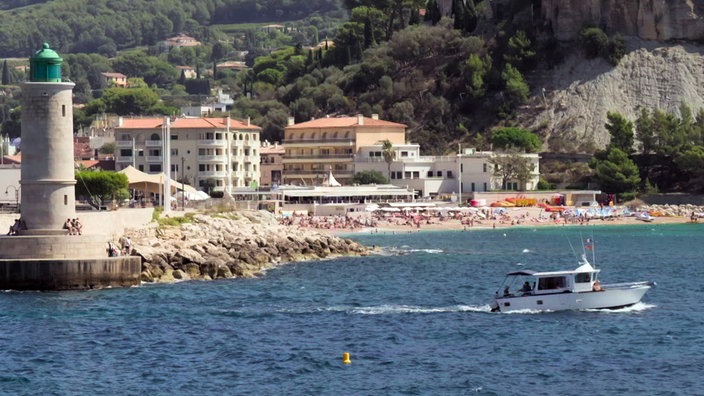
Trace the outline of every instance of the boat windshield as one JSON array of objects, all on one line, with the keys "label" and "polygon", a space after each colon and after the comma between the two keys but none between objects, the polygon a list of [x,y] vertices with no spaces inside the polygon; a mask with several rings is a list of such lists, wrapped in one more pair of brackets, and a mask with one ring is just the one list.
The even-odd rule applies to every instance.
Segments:
[{"label": "boat windshield", "polygon": [[521,272],[517,273],[513,273],[509,274],[496,292],[496,295],[500,297],[518,296],[532,294],[535,289],[536,283],[535,277],[528,272]]}]

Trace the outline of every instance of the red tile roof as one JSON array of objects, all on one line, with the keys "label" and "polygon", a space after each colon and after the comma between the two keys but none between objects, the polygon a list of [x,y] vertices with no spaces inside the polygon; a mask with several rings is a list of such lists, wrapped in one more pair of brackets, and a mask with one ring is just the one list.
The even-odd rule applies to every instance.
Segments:
[{"label": "red tile roof", "polygon": [[86,159],[94,157],[94,153],[90,146],[90,137],[74,137],[74,143],[73,141],[74,149],[74,159]]},{"label": "red tile roof", "polygon": [[320,128],[331,128],[354,127],[395,127],[406,128],[406,125],[377,119],[364,117],[362,126],[358,122],[358,117],[333,117],[329,118],[321,118],[301,123],[286,127],[286,129]]},{"label": "red tile roof", "polygon": [[261,155],[268,154],[285,154],[285,150],[284,146],[280,145],[272,145],[268,146],[264,146],[260,147],[260,153]]},{"label": "red tile roof", "polygon": [[[227,126],[225,118],[177,118],[171,122],[171,129],[225,129]],[[164,123],[164,118],[127,118],[123,119],[122,126],[115,129],[156,129],[161,128]],[[230,125],[231,129],[240,130],[261,130],[261,127],[252,124],[248,125],[241,121],[230,118]]]}]

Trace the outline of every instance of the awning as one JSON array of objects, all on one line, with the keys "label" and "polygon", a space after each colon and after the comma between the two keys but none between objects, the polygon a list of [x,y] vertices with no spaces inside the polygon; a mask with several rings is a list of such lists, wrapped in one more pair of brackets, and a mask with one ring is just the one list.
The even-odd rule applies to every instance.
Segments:
[{"label": "awning", "polygon": [[[152,193],[162,193],[165,175],[163,172],[158,174],[149,174],[138,170],[130,165],[126,168],[118,172],[124,174],[128,177],[129,184],[129,188]],[[170,180],[170,188],[173,194],[174,192],[183,190],[187,192],[196,192],[195,188],[189,185],[180,183],[172,179]]]}]

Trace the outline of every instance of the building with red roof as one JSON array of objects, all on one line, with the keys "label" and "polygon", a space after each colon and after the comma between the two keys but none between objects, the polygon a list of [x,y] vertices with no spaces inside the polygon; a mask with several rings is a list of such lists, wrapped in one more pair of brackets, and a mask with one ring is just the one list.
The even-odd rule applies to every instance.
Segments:
[{"label": "building with red roof", "polygon": [[327,177],[331,169],[335,177],[341,184],[350,184],[351,180],[354,175],[355,157],[362,147],[373,145],[388,139],[393,145],[405,145],[405,135],[406,125],[378,119],[376,114],[370,118],[360,115],[352,117],[327,117],[294,124],[293,119],[289,119],[289,123],[284,132],[284,142],[285,150],[283,183],[288,184],[295,184],[318,185]]},{"label": "building with red roof", "polygon": [[[199,118],[178,117],[169,120],[170,170],[172,180],[186,180],[187,184],[196,185],[205,190],[213,186],[215,191],[249,186],[253,181],[260,182],[260,127],[252,124],[249,120],[241,121],[229,118]],[[148,173],[162,173],[164,164],[164,139],[167,127],[166,119],[158,116],[153,118],[120,118],[115,129],[116,149],[115,158],[116,164],[115,168],[119,171],[131,165],[141,171]]]}]

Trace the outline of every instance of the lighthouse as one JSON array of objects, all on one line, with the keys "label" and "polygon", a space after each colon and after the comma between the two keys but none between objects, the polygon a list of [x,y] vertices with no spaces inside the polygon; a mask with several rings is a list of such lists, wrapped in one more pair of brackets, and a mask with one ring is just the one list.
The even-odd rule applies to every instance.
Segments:
[{"label": "lighthouse", "polygon": [[74,172],[72,90],[75,84],[70,82],[62,82],[61,71],[62,58],[46,43],[30,59],[30,80],[21,85],[22,95],[22,118],[21,129],[22,147],[21,190],[21,217],[26,228],[20,232],[25,235],[59,235],[68,233],[63,227],[66,220],[75,217],[75,179]]},{"label": "lighthouse", "polygon": [[[140,285],[141,258],[137,256],[108,257],[106,249],[115,236],[102,234],[98,229],[84,229],[82,235],[69,235],[63,225],[67,219],[76,217],[73,142],[72,83],[62,81],[61,74],[62,59],[47,43],[30,58],[30,80],[22,84],[22,138],[21,191],[22,196],[21,219],[24,224],[16,235],[0,235],[0,290],[68,290]],[[105,224],[122,222],[118,212],[98,212],[99,220]]]}]

